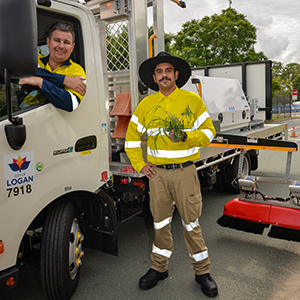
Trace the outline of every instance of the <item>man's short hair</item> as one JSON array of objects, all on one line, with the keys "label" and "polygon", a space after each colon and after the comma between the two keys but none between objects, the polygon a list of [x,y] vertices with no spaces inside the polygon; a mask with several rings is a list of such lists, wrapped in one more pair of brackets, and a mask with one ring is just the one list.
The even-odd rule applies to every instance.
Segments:
[{"label": "man's short hair", "polygon": [[75,42],[75,31],[73,27],[73,26],[68,23],[64,22],[57,22],[50,27],[48,36],[49,36],[50,40],[52,35],[55,30],[58,30],[66,32],[70,32],[72,35],[72,39],[74,44]]}]

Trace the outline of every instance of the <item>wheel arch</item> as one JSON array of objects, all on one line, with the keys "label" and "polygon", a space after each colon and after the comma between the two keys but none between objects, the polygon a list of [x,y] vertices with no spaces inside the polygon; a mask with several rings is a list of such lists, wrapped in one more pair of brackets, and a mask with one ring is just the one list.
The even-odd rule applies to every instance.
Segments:
[{"label": "wheel arch", "polygon": [[25,232],[23,238],[26,234],[27,230],[31,228],[36,228],[43,227],[47,214],[51,206],[57,205],[60,201],[67,200],[73,201],[76,205],[80,213],[80,220],[83,233],[85,237],[84,243],[84,247],[101,251],[109,254],[116,255],[118,254],[117,243],[117,220],[114,202],[112,198],[107,195],[104,191],[100,190],[96,193],[85,191],[74,191],[59,197],[47,205],[32,221]]}]

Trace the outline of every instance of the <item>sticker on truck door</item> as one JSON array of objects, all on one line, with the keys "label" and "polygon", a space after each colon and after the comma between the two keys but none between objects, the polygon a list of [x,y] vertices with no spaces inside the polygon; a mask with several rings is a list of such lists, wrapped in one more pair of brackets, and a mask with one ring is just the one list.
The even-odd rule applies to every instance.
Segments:
[{"label": "sticker on truck door", "polygon": [[[34,152],[24,152],[22,153],[8,154],[3,156],[4,160],[5,189],[10,190],[16,187],[20,187],[24,186],[27,187],[24,191],[23,187],[23,193],[30,190],[31,192],[31,184],[34,183],[35,177],[34,175],[35,173]],[[28,188],[29,184],[30,188]]]}]

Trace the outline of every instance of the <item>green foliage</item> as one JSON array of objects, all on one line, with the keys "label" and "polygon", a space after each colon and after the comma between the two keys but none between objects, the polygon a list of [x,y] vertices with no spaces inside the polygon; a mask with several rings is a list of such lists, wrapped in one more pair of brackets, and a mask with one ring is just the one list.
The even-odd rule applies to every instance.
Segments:
[{"label": "green foliage", "polygon": [[293,89],[297,89],[300,94],[300,73],[298,73],[299,75],[295,77],[294,81],[293,82]]},{"label": "green foliage", "polygon": [[[168,53],[171,53],[171,46],[173,42],[175,35],[176,34],[169,33],[165,33],[164,35],[165,49],[164,51]],[[154,33],[153,26],[149,27],[148,28],[148,37],[150,38]],[[154,46],[152,49],[152,56],[155,56],[154,51]]]},{"label": "green foliage", "polygon": [[277,92],[281,90],[281,87],[280,82],[274,79],[272,79],[272,98],[274,97]]},{"label": "green foliage", "polygon": [[246,20],[245,15],[237,13],[236,9],[228,8],[219,15],[215,14],[211,16],[206,16],[199,20],[194,19],[183,24],[181,29],[176,35],[167,37],[171,40],[166,41],[166,48],[170,49],[170,53],[180,57],[188,61],[191,66],[204,66],[251,61],[266,60],[267,58],[262,52],[256,53],[254,47],[256,40],[256,27]]},{"label": "green foliage", "polygon": [[[222,11],[220,15],[215,14],[211,16],[206,16],[199,20],[194,19],[183,24],[181,30],[176,34],[165,34],[165,51],[173,55],[183,58],[193,67],[245,62],[250,61],[260,61],[268,59],[263,52],[255,52],[254,46],[257,38],[257,28],[248,21],[245,15],[238,13],[235,9],[229,8]],[[272,66],[272,96],[289,97],[292,89],[297,89],[300,93],[300,64],[296,63],[290,63],[285,66],[280,62],[273,61]]]},{"label": "green foliage", "polygon": [[108,69],[112,71],[127,69],[129,69],[129,57],[128,34],[128,30],[125,24],[121,25],[117,28],[112,25],[106,25],[106,35],[107,57]]},{"label": "green foliage", "polygon": [[[154,137],[154,143],[156,151],[157,149],[157,141],[160,136],[165,143],[164,136],[170,139],[169,134],[172,129],[174,130],[174,140],[177,141],[184,136],[184,129],[186,125],[184,120],[186,117],[188,122],[192,119],[193,114],[188,104],[184,111],[182,112],[180,117],[170,113],[160,106],[156,106],[150,109],[147,113],[152,113],[152,117],[151,121],[147,124],[147,133],[151,129],[155,129],[148,135]],[[159,111],[161,111],[165,117],[160,117]]]},{"label": "green foliage", "polygon": [[171,53],[172,52],[172,48],[173,42],[175,38],[176,35],[171,33],[165,33],[165,50],[167,53]]},{"label": "green foliage", "polygon": [[276,90],[274,90],[274,86],[273,85],[273,89],[274,93],[273,96],[285,97],[289,97],[290,92],[291,93],[292,89],[296,89],[300,91],[300,64],[296,63],[290,63],[285,66],[280,62],[273,62],[272,65],[272,74],[273,82],[274,84],[274,80],[278,82],[281,88]]}]

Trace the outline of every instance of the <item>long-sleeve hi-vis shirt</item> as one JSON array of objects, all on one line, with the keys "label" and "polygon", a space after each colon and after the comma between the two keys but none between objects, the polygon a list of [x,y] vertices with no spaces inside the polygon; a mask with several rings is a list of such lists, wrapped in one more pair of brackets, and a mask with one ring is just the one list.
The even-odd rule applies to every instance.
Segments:
[{"label": "long-sleeve hi-vis shirt", "polygon": [[[143,158],[143,154],[141,146],[141,136],[146,133],[148,135],[147,146],[147,161],[156,165],[176,163],[183,163],[189,161],[194,161],[200,159],[200,147],[204,147],[210,144],[215,135],[215,129],[203,101],[198,94],[177,88],[167,97],[160,92],[148,96],[140,102],[131,118],[128,128],[125,141],[125,150],[135,170],[139,172],[146,164]],[[168,119],[168,113],[178,117],[184,124],[184,130],[187,134],[187,138],[185,142],[173,142],[167,137],[163,131],[164,123],[162,120]],[[190,114],[186,113],[188,108]],[[153,122],[154,118],[157,121]]]},{"label": "long-sleeve hi-vis shirt", "polygon": [[42,88],[38,91],[33,92],[33,95],[29,94],[24,100],[23,103],[27,105],[33,105],[41,102],[47,99],[50,102],[56,107],[66,111],[70,112],[74,110],[78,107],[84,97],[74,90],[66,87],[63,84],[65,76],[76,76],[84,78],[86,84],[86,75],[84,69],[78,64],[69,59],[60,66],[54,70],[51,70],[49,63],[49,56],[38,55],[38,69],[35,75],[36,76],[43,78],[43,83]]}]

